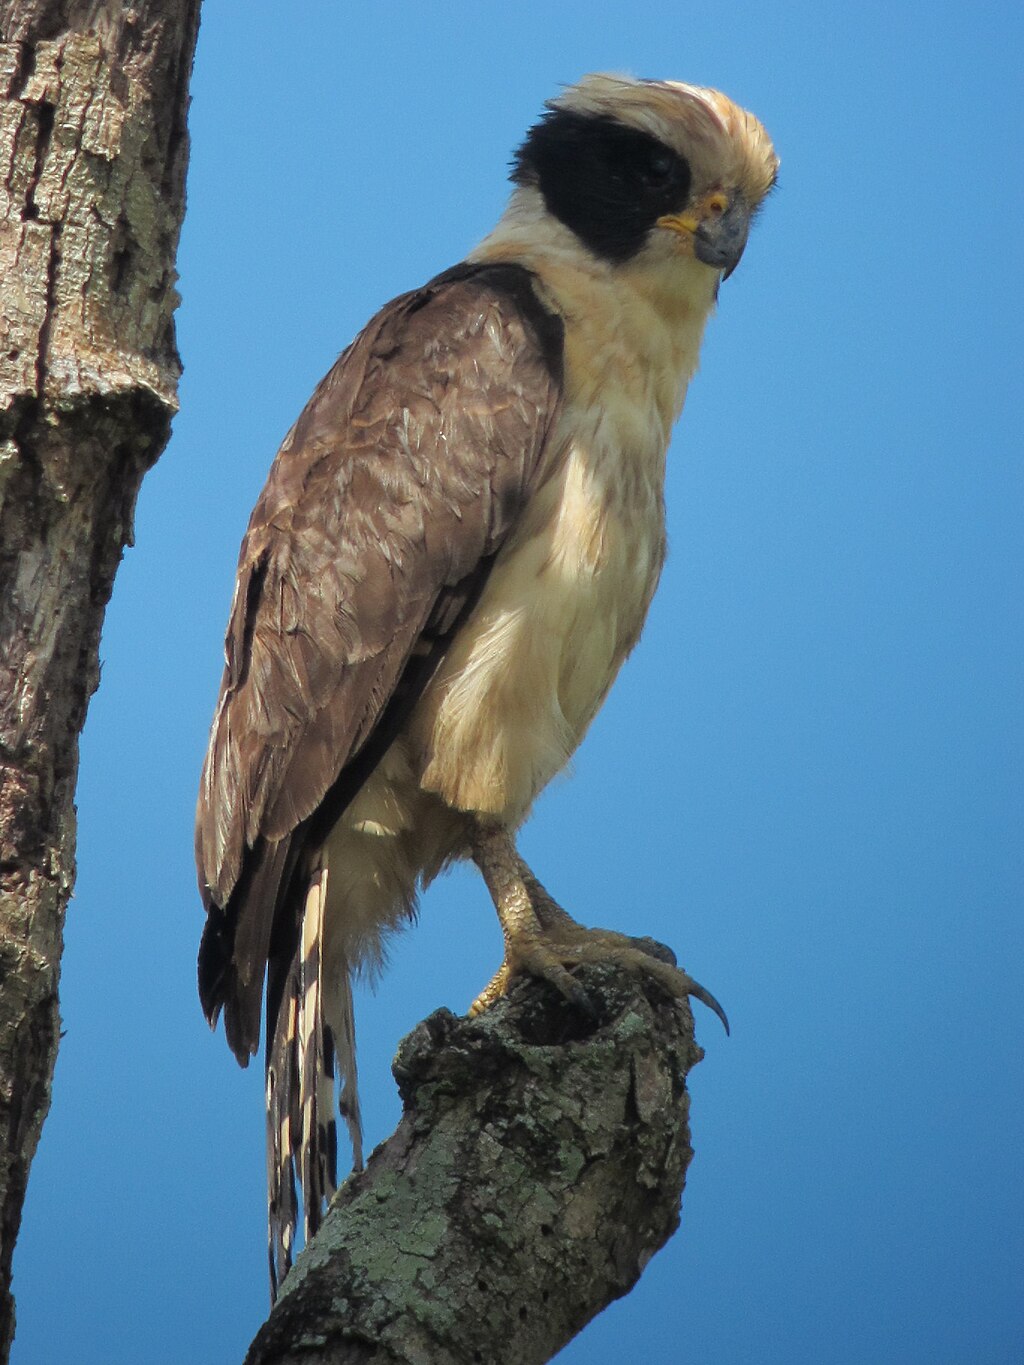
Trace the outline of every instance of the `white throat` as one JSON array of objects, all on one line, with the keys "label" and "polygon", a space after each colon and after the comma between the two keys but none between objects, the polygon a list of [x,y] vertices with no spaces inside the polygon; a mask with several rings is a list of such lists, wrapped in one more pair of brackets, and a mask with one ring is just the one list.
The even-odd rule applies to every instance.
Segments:
[{"label": "white throat", "polygon": [[690,378],[696,370],[704,327],[715,303],[720,273],[681,253],[671,234],[653,231],[649,242],[635,258],[618,265],[595,256],[572,231],[548,213],[539,190],[529,186],[516,188],[494,230],[467,256],[470,261],[516,263],[534,272],[543,301],[567,319],[566,378],[567,397],[579,401],[596,400],[611,387],[628,392],[636,405],[655,409],[664,444],[680,412]]}]

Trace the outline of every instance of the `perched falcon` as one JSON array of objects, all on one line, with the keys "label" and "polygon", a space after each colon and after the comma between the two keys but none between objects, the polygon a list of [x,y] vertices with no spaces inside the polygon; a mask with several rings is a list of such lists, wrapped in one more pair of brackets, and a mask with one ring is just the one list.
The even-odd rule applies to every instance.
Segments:
[{"label": "perched falcon", "polygon": [[486,1009],[521,971],[539,976],[578,999],[572,966],[601,957],[656,975],[672,991],[716,1003],[688,977],[617,933],[584,929],[553,901],[517,854],[514,836],[536,796],[572,756],[642,628],[665,555],[663,485],[666,450],[722,280],[738,265],[752,218],[774,183],[778,161],[762,124],[716,91],[677,83],[592,74],[551,101],[514,156],[511,200],[496,227],[463,262],[382,308],[329,371],[280,448],[242,544],[225,648],[226,666],[200,786],[196,840],[199,881],[208,916],[199,956],[199,995],[211,1025],[223,1010],[228,1043],[243,1066],[258,1047],[265,974],[271,1280],[275,1287],[291,1262],[300,1176],[307,1236],[315,1231],[336,1182],[334,1084],[360,1163],[351,974],[380,960],[382,940],[412,917],[418,890],[453,860],[471,858],[483,874],[505,934],[504,962],[472,1007]]}]

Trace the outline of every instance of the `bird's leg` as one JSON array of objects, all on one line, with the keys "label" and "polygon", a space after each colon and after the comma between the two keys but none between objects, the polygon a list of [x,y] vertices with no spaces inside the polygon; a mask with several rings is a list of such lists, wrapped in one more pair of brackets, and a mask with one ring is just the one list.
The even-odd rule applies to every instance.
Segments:
[{"label": "bird's leg", "polygon": [[[476,1015],[492,1005],[506,993],[514,975],[523,971],[542,977],[583,1008],[587,1007],[586,995],[548,943],[541,915],[551,907],[571,923],[570,917],[543,891],[517,854],[512,836],[504,826],[479,819],[474,822],[471,837],[471,852],[492,897],[502,928],[505,945],[504,960],[498,971],[470,1007],[470,1015]],[[535,889],[543,893],[543,910],[539,912],[524,878],[524,872]]]},{"label": "bird's leg", "polygon": [[674,997],[697,997],[717,1014],[728,1032],[728,1020],[716,999],[686,973],[678,969],[668,950],[648,939],[636,939],[613,931],[584,928],[549,895],[517,852],[511,832],[497,823],[476,819],[471,837],[471,852],[494,901],[505,939],[505,956],[500,970],[472,1004],[470,1013],[475,1015],[495,1003],[507,990],[515,974],[523,972],[543,977],[579,1006],[587,1008],[586,995],[567,968],[586,962],[606,962],[653,976]]},{"label": "bird's leg", "polygon": [[551,895],[532,872],[521,856],[516,854],[517,869],[541,925],[555,941],[562,939],[569,941],[582,936],[597,937],[611,946],[638,950],[673,967],[677,966],[676,956],[669,947],[648,936],[638,937],[625,935],[611,930],[587,929],[572,917]]},{"label": "bird's leg", "polygon": [[516,871],[523,884],[535,913],[543,929],[556,936],[560,927],[566,933],[583,927],[556,901],[534,875],[527,864],[518,853],[513,844]]}]

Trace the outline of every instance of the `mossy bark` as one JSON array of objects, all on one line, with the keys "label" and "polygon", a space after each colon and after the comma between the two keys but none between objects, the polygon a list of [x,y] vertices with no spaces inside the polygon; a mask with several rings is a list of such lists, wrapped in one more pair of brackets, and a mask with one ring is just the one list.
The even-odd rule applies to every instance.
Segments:
[{"label": "mossy bark", "polygon": [[340,1190],[318,1235],[286,1278],[279,1299],[248,1353],[245,1365],[465,1365],[476,1362],[530,1365],[548,1360],[609,1302],[629,1291],[649,1260],[678,1226],[680,1201],[690,1156],[686,1076],[699,1059],[689,1006],[668,999],[652,981],[590,966],[579,972],[595,1011],[589,1017],[539,983],[523,982],[501,1003],[477,1019],[459,1019],[443,1009],[426,1019],[401,1045],[394,1067],[406,1109],[397,1131]]},{"label": "mossy bark", "polygon": [[73,801],[79,734],[99,676],[98,647],[103,615],[123,548],[131,539],[133,510],[141,479],[167,442],[180,368],[174,341],[175,255],[184,206],[187,89],[198,22],[198,0],[4,0],[0,5],[0,763],[0,1312],[0,1360],[7,1359],[14,1326],[11,1263],[31,1163],[46,1114],[59,1033],[58,987],[64,913],[74,878],[75,816]]}]

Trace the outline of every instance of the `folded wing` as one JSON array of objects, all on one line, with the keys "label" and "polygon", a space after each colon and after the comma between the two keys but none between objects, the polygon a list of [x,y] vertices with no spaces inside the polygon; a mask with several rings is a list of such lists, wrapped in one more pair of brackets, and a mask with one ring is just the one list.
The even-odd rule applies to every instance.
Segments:
[{"label": "folded wing", "polygon": [[243,1064],[258,1047],[260,1004],[268,956],[294,943],[294,927],[279,923],[297,861],[326,834],[390,743],[482,589],[488,571],[533,487],[560,400],[561,321],[542,307],[522,267],[463,265],[384,307],[321,382],[275,460],[244,539],[225,646],[226,666],[201,782],[195,835],[199,882],[209,915],[199,960],[200,997],[211,1024],[223,1008],[228,1041]]}]

